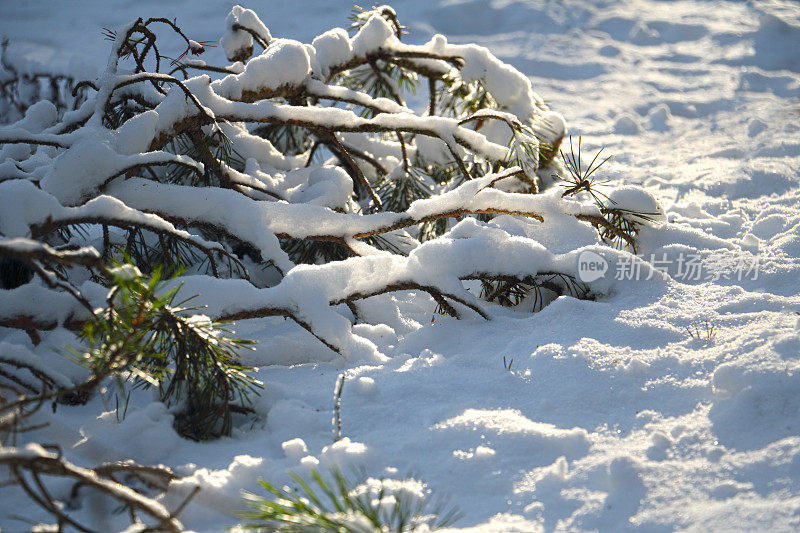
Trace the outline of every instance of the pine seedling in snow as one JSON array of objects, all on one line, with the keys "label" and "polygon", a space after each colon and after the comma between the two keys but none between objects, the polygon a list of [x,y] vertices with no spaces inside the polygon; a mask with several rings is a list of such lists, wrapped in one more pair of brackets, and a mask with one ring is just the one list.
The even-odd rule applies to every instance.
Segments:
[{"label": "pine seedling in snow", "polygon": [[85,324],[82,333],[88,352],[74,352],[95,374],[110,364],[114,353],[125,354],[124,363],[114,369],[113,374],[123,383],[130,378],[136,387],[158,387],[160,400],[176,409],[175,427],[179,434],[197,441],[232,433],[234,411],[246,411],[251,396],[262,386],[247,373],[253,369],[238,363],[238,351],[249,345],[250,341],[231,337],[223,325],[197,313],[201,309],[185,306],[191,299],[176,301],[181,286],[166,288],[160,278],[160,268],[149,279],[144,278],[133,265],[127,264],[109,270],[113,278],[113,287],[108,299],[108,307]]},{"label": "pine seedling in snow", "polygon": [[698,340],[712,341],[716,336],[715,325],[713,321],[706,320],[701,323],[696,323],[686,326],[686,328],[690,338],[694,340]]},{"label": "pine seedling in snow", "polygon": [[[162,402],[175,408],[177,432],[187,437],[201,439],[231,434],[234,411],[246,411],[252,394],[257,393],[261,384],[247,373],[252,369],[238,363],[237,351],[251,343],[229,336],[223,325],[196,313],[198,309],[184,306],[189,300],[176,301],[180,286],[169,288],[160,280],[160,268],[148,279],[129,263],[107,268],[94,250],[84,249],[73,252],[59,252],[45,245],[23,239],[0,242],[0,257],[9,258],[25,263],[47,284],[65,290],[88,315],[86,321],[76,322],[85,347],[71,349],[71,356],[89,369],[90,379],[76,386],[67,378],[51,370],[36,356],[29,353],[27,359],[13,353],[0,356],[0,389],[5,389],[21,399],[14,402],[22,411],[2,405],[3,416],[15,420],[22,416],[25,405],[34,405],[52,397],[71,404],[78,398],[86,399],[106,378],[116,378],[123,395],[125,382],[133,381],[135,386],[158,387]],[[95,309],[74,285],[70,283],[66,274],[54,269],[55,264],[70,267],[80,265],[93,269],[109,283],[104,309]]]},{"label": "pine seedling in snow", "polygon": [[296,474],[292,474],[295,483],[300,487],[298,491],[287,486],[278,487],[264,480],[260,484],[272,496],[264,496],[245,492],[245,501],[251,510],[239,514],[250,521],[239,527],[261,531],[310,532],[338,532],[353,533],[384,532],[398,533],[434,531],[451,525],[460,518],[460,513],[443,499],[438,499],[430,495],[430,490],[422,483],[416,480],[368,479],[361,483],[357,483],[347,477],[338,469],[333,469],[326,476],[317,471],[311,471],[311,480],[306,480]]},{"label": "pine seedling in snow", "polygon": [[581,151],[581,137],[578,138],[577,151],[570,136],[569,142],[570,150],[567,155],[561,150],[561,155],[569,174],[559,179],[566,185],[566,190],[562,193],[562,197],[570,197],[586,192],[611,224],[598,230],[603,240],[621,247],[629,245],[635,253],[636,249],[635,242],[630,238],[636,235],[639,227],[643,225],[655,225],[663,221],[663,208],[652,196],[635,187],[619,187],[608,195],[599,190],[597,186],[608,186],[608,180],[602,181],[598,180],[597,172],[612,156],[600,159],[603,149],[599,150],[585,168],[583,165]]},{"label": "pine seedling in snow", "polygon": [[582,158],[581,148],[582,138],[578,138],[576,151],[571,135],[569,139],[570,147],[570,151],[566,155],[562,150],[561,154],[569,174],[561,179],[566,183],[567,189],[562,193],[562,197],[566,197],[573,196],[579,193],[584,192],[588,193],[598,205],[604,205],[603,199],[609,199],[606,195],[596,189],[596,185],[605,185],[607,181],[597,181],[597,172],[612,156],[608,156],[603,159],[599,159],[603,151],[602,147],[584,169]]}]

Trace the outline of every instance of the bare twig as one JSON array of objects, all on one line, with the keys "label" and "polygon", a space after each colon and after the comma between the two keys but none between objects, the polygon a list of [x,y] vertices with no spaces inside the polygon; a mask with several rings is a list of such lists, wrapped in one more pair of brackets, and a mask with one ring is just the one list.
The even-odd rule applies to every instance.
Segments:
[{"label": "bare twig", "polygon": [[333,421],[334,431],[334,442],[340,441],[342,437],[341,414],[341,401],[345,379],[345,374],[340,374],[337,380],[334,395],[334,417]]},{"label": "bare twig", "polygon": [[[29,445],[24,448],[0,448],[0,463],[10,468],[22,488],[37,504],[60,520],[82,531],[93,531],[76,522],[63,512],[41,480],[41,475],[65,477],[91,487],[108,496],[146,514],[156,521],[156,526],[162,530],[178,533],[184,531],[182,524],[177,520],[174,513],[169,512],[161,503],[137,493],[132,489],[103,476],[103,468],[100,471],[77,466],[69,462],[58,454],[47,451],[37,445]],[[29,485],[23,476],[27,472],[34,478],[38,492]]]}]

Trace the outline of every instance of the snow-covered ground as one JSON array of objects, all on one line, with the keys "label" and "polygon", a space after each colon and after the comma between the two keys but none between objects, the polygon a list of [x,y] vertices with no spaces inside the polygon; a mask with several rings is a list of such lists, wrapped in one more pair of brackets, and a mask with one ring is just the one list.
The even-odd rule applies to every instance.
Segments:
[{"label": "snow-covered ground", "polygon": [[[643,237],[642,256],[667,268],[671,277],[631,280],[598,302],[561,298],[537,314],[507,313],[489,322],[434,317],[431,301],[401,294],[405,316],[379,316],[384,325],[355,327],[390,357],[387,363],[343,368],[313,361],[330,357],[288,324],[282,334],[260,339],[261,321],[238,323],[237,334],[262,341],[245,362],[259,366],[265,391],[256,405],[262,421],[237,430],[235,437],[202,444],[179,439],[163,406],[140,399],[122,423],[97,400],[82,408],[62,407],[37,439],[61,441],[70,459],[82,465],[125,458],[169,465],[185,477],[185,492],[198,482],[203,488],[180,518],[196,531],[216,531],[237,521],[229,512],[241,509],[240,490],[256,490],[259,477],[277,484],[290,482],[287,472],[337,464],[376,475],[417,475],[438,493],[449,495],[465,516],[455,525],[485,531],[596,530],[792,531],[800,528],[800,120],[800,5],[794,2],[475,0],[399,0],[393,4],[415,43],[441,32],[452,42],[478,42],[532,78],[536,91],[568,120],[570,135],[580,135],[587,154],[604,147],[613,157],[601,170],[613,184],[639,183],[662,200],[670,223]],[[33,60],[103,66],[108,46],[99,31],[145,15],[175,17],[195,39],[218,39],[231,2],[150,1],[20,1],[0,1],[0,31]],[[251,1],[273,35],[309,41],[327,28],[345,25],[350,1]],[[0,529],[11,532],[27,528],[9,515],[26,515],[23,496],[0,494]],[[332,445],[333,390],[339,373],[346,373],[341,412],[343,440]],[[52,332],[40,347],[60,346],[64,338]],[[631,275],[619,264],[610,266],[605,276]],[[180,501],[179,486],[167,504]],[[384,308],[374,302],[373,318]]]}]

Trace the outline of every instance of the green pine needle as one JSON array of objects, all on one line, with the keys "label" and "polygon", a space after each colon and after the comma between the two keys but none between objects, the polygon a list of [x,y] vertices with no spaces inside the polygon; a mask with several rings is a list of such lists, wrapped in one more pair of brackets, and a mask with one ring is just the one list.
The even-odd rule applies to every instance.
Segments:
[{"label": "green pine needle", "polygon": [[362,533],[369,531],[398,533],[420,531],[431,531],[450,526],[460,518],[461,514],[441,498],[431,497],[425,485],[413,480],[400,481],[385,479],[368,479],[359,483],[347,477],[338,469],[332,469],[326,476],[315,470],[310,473],[311,480],[307,480],[296,474],[290,474],[299,488],[278,487],[264,480],[259,482],[269,495],[244,493],[245,502],[251,509],[238,514],[249,521],[240,527],[257,531]]}]

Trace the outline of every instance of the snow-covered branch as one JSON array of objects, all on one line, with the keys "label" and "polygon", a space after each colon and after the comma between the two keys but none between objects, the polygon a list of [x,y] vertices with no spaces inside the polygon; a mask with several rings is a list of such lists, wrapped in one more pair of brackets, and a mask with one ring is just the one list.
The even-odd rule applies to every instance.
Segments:
[{"label": "snow-covered branch", "polygon": [[[184,56],[202,54],[210,43],[193,41],[175,21],[143,18],[106,35],[113,43],[104,71],[73,86],[86,100],[61,113],[47,100],[30,105],[17,121],[0,129],[0,256],[13,267],[29,269],[0,289],[0,326],[25,329],[34,340],[37,330],[63,327],[84,333],[112,307],[108,294],[127,283],[115,277],[111,265],[129,259],[140,273],[179,272],[172,284],[206,304],[203,320],[290,319],[344,359],[374,361],[384,357],[374,343],[358,334],[353,322],[372,320],[356,309],[355,302],[397,292],[420,292],[450,317],[492,319],[497,304],[511,305],[528,290],[538,299],[566,294],[587,299],[610,288],[608,283],[581,284],[576,276],[577,252],[588,246],[606,253],[619,253],[606,244],[635,249],[638,227],[659,221],[660,207],[647,193],[629,188],[603,203],[592,189],[594,166],[583,170],[579,157],[556,158],[568,126],[534,91],[528,78],[481,46],[449,44],[440,34],[417,46],[402,42],[403,30],[393,9],[384,6],[358,15],[353,37],[340,28],[327,31],[308,43],[274,37],[255,12],[235,5],[227,18],[221,44],[231,64],[213,65]],[[157,31],[175,32],[185,47],[168,66]],[[428,89],[427,110],[405,105],[408,90]],[[34,384],[13,374],[13,386],[30,391]],[[190,328],[192,322],[173,313],[176,328]],[[156,306],[162,294],[148,293],[147,305]],[[214,277],[202,275],[206,260]],[[567,179],[566,190],[553,184]]]}]

